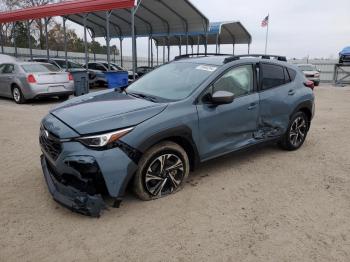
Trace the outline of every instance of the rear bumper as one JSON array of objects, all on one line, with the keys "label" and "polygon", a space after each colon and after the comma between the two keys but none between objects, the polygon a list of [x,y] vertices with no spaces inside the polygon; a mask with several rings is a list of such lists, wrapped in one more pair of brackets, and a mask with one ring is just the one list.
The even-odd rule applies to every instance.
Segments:
[{"label": "rear bumper", "polygon": [[74,84],[75,83],[71,82],[70,83],[66,83],[59,85],[36,85],[38,84],[28,85],[24,86],[22,90],[23,94],[26,99],[31,99],[43,97],[48,97],[64,95],[70,95],[74,93]]},{"label": "rear bumper", "polygon": [[82,192],[70,186],[61,184],[53,175],[48,168],[46,160],[43,154],[41,157],[41,163],[45,179],[50,192],[54,200],[73,211],[84,215],[88,215],[94,217],[99,217],[102,210],[106,209],[106,205],[103,200],[101,195],[90,195],[84,192]]}]

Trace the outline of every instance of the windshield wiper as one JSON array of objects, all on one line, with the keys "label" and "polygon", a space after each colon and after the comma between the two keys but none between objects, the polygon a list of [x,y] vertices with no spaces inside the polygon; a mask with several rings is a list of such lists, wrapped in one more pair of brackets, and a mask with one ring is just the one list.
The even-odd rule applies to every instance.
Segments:
[{"label": "windshield wiper", "polygon": [[157,103],[157,99],[155,97],[148,95],[139,93],[129,92],[128,93],[129,95],[140,98],[151,101],[152,102]]}]

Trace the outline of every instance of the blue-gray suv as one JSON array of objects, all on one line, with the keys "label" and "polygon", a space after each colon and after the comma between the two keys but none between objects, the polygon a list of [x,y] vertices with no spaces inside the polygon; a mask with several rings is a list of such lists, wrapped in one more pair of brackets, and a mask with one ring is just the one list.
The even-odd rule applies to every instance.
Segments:
[{"label": "blue-gray suv", "polygon": [[93,93],[67,101],[51,111],[42,121],[39,139],[42,151],[41,162],[46,181],[54,199],[72,210],[86,215],[97,216],[107,207],[106,198],[114,200],[114,206],[118,207],[128,185],[141,200],[152,200],[177,192],[185,185],[185,181],[189,174],[199,163],[251,146],[266,142],[277,142],[285,150],[295,150],[301,147],[305,140],[314,114],[314,104],[313,83],[307,80],[297,67],[287,63],[283,57],[254,55],[244,56],[204,55],[202,56],[182,56],[144,76],[127,88],[116,90],[109,90]]}]

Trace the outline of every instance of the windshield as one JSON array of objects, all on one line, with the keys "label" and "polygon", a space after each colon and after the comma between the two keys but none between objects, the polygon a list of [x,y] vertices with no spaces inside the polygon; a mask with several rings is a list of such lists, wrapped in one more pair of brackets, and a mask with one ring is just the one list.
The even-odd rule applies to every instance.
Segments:
[{"label": "windshield", "polygon": [[[111,69],[115,71],[124,71],[124,69],[120,67],[115,64],[111,63],[110,66]],[[103,64],[107,69],[108,67],[108,63],[103,63]]]},{"label": "windshield", "polygon": [[22,65],[23,70],[27,73],[35,73],[52,72],[58,72],[59,70],[57,67],[50,64],[25,64],[27,65]]},{"label": "windshield", "polygon": [[298,66],[301,70],[302,71],[316,71],[316,67],[313,65],[301,65],[299,66]]},{"label": "windshield", "polygon": [[162,66],[141,78],[128,87],[127,91],[131,93],[135,93],[147,95],[167,100],[180,100],[187,97],[205,80],[218,68],[216,66],[193,64],[195,63],[174,62],[163,66]]}]

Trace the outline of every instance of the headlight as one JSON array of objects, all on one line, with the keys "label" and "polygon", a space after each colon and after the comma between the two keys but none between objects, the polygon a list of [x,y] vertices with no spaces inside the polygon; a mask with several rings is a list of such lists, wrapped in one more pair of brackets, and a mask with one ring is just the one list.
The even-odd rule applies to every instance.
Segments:
[{"label": "headlight", "polygon": [[122,137],[133,130],[133,126],[132,128],[128,128],[109,133],[100,135],[86,137],[82,137],[77,139],[76,140],[89,147],[100,148],[111,145],[112,144],[117,141]]}]

